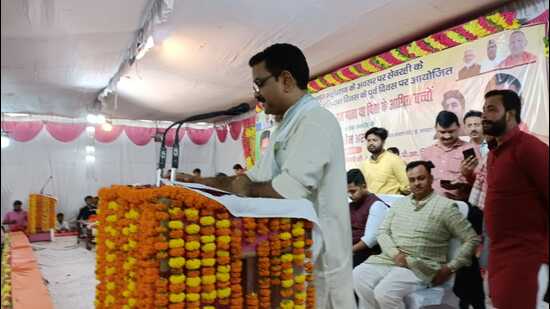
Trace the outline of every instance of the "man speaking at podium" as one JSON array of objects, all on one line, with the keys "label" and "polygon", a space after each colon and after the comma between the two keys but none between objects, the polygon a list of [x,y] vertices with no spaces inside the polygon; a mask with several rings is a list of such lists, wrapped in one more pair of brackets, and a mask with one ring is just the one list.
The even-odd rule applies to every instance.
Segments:
[{"label": "man speaking at podium", "polygon": [[266,152],[252,169],[244,175],[201,179],[195,179],[185,175],[177,176],[178,180],[198,182],[243,196],[252,197],[299,199],[304,198],[312,202],[318,217],[324,240],[324,246],[315,266],[316,308],[336,308],[343,309],[355,307],[352,280],[352,251],[351,230],[347,205],[345,162],[341,129],[335,117],[328,111],[320,106],[317,100],[307,93],[307,85],[309,78],[309,68],[304,55],[301,50],[291,44],[275,44],[250,58],[249,64],[252,69],[254,94],[257,100],[264,103],[266,113],[282,119],[280,124],[271,137],[271,143]]}]

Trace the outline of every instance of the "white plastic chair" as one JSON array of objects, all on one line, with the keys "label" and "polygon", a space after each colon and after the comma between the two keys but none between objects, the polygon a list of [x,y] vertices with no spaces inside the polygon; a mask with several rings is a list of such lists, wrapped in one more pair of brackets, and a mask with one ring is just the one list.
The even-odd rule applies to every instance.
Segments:
[{"label": "white plastic chair", "polygon": [[[404,300],[407,309],[414,309],[443,308],[458,308],[459,304],[459,300],[453,291],[455,276],[453,275],[448,281],[441,285],[416,291],[406,296]],[[449,261],[455,258],[461,245],[461,243],[459,239],[454,238],[450,240],[448,258]],[[466,203],[458,201],[456,203],[458,206],[461,213],[467,218],[468,213],[468,207]]]}]

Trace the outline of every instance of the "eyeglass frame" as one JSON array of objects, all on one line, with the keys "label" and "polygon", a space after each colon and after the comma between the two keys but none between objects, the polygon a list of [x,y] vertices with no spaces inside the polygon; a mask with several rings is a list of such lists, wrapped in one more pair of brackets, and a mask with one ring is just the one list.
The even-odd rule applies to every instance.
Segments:
[{"label": "eyeglass frame", "polygon": [[259,78],[254,79],[252,88],[253,88],[254,93],[259,93],[260,91],[260,90],[271,77],[273,77],[277,78],[278,77],[270,73],[270,75],[261,79]]}]

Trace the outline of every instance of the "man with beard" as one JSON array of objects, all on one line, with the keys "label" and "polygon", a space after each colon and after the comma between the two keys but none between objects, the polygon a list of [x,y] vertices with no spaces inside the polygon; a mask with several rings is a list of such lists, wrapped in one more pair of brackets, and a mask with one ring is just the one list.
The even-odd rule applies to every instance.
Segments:
[{"label": "man with beard", "polygon": [[365,137],[367,144],[367,149],[372,155],[364,162],[362,170],[369,188],[370,192],[377,194],[408,194],[409,188],[405,170],[405,163],[396,155],[384,149],[385,140],[388,136],[388,131],[383,128],[373,127],[366,132]]},{"label": "man with beard", "polygon": [[478,149],[473,145],[465,142],[459,139],[459,135],[460,127],[458,117],[454,113],[447,111],[442,111],[437,115],[435,124],[436,134],[438,141],[432,146],[426,148],[421,151],[421,156],[422,160],[432,161],[435,166],[434,173],[434,190],[438,193],[452,199],[464,201],[467,201],[470,191],[470,187],[467,180],[461,174],[461,166],[463,158],[463,151],[473,148],[476,155],[476,159],[480,157]]},{"label": "man with beard", "polygon": [[464,67],[458,72],[459,80],[464,79],[475,76],[480,74],[481,66],[477,63],[476,62],[476,57],[475,53],[473,49],[467,49],[464,51],[464,55],[463,59],[464,63]]},{"label": "man with beard", "polygon": [[487,163],[487,193],[485,201],[485,221],[490,242],[489,253],[489,279],[490,295],[494,305],[499,309],[534,308],[541,302],[548,283],[548,215],[549,199],[548,176],[549,150],[547,146],[532,135],[519,130],[521,119],[521,100],[513,90],[493,90],[486,94],[483,108],[482,123],[484,133],[495,137],[496,147],[490,151]]},{"label": "man with beard", "polygon": [[370,255],[381,253],[376,239],[378,228],[383,221],[389,206],[380,199],[374,194],[368,191],[366,183],[363,175],[359,169],[352,169],[347,172],[348,194],[352,202],[350,204],[350,214],[352,231],[353,251],[353,267],[355,267],[367,259]]}]

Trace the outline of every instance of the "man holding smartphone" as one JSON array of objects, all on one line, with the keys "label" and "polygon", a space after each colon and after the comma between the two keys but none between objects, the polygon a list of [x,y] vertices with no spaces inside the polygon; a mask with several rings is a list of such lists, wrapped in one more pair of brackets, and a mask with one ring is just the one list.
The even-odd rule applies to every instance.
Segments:
[{"label": "man holding smartphone", "polygon": [[462,161],[466,158],[476,159],[480,157],[479,151],[476,146],[459,139],[460,129],[460,124],[458,118],[454,113],[447,111],[441,111],[436,118],[435,124],[436,134],[438,141],[433,145],[422,150],[421,155],[421,160],[432,161],[435,166],[433,173],[434,179],[434,190],[438,193],[452,199],[456,200],[467,201],[471,187],[466,179],[461,173],[461,167]]}]

